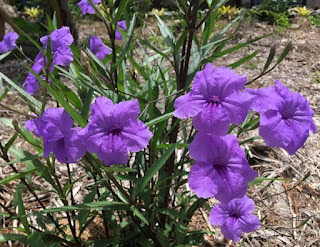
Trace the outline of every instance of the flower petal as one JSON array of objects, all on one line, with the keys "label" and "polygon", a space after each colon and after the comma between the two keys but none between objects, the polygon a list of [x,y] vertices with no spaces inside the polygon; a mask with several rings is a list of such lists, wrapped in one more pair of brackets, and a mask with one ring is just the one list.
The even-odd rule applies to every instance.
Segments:
[{"label": "flower petal", "polygon": [[203,198],[208,198],[212,197],[216,195],[218,189],[216,177],[217,173],[212,164],[203,162],[197,162],[192,165],[189,175],[188,182],[190,187],[195,193],[198,197]]},{"label": "flower petal", "polygon": [[196,92],[192,91],[190,92],[177,98],[174,104],[175,109],[174,113],[173,113],[175,117],[183,119],[184,118],[193,117],[203,110],[203,105],[206,102],[202,95],[201,95]]},{"label": "flower petal", "polygon": [[136,119],[134,120],[129,120],[129,124],[123,128],[122,128],[120,136],[121,136],[123,140],[125,140],[128,150],[128,151],[133,152],[137,152],[145,148],[148,144],[152,136],[152,134],[148,128],[141,120]]},{"label": "flower petal", "polygon": [[214,135],[226,135],[229,129],[230,124],[230,120],[223,110],[222,106],[219,104],[220,105],[211,104],[207,104],[200,113],[193,118],[193,124],[196,129],[203,132],[210,133]]}]

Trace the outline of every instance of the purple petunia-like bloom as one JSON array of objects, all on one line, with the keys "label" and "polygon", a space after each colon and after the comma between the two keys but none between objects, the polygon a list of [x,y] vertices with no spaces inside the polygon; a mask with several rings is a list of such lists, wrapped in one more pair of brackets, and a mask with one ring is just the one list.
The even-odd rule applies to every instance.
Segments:
[{"label": "purple petunia-like bloom", "polygon": [[[48,37],[50,37],[50,41],[53,61],[50,67],[50,71],[53,71],[55,65],[67,66],[71,62],[73,61],[73,55],[70,46],[73,42],[73,37],[70,32],[70,28],[64,26],[59,29],[57,29],[50,34],[49,36],[45,36],[40,39],[43,45],[43,49],[47,50],[46,49],[47,45]],[[43,57],[43,51],[41,50],[37,56],[35,60],[36,60],[36,62],[42,61]]]},{"label": "purple petunia-like bloom", "polygon": [[[25,88],[26,92],[32,95],[39,89],[38,79],[36,78],[34,74],[30,73],[29,73],[23,85]],[[32,70],[38,74],[40,74],[40,73],[44,67],[44,64],[40,62],[36,61],[32,68]],[[44,77],[43,79],[45,79]]]},{"label": "purple petunia-like bloom", "polygon": [[122,30],[127,31],[126,22],[125,20],[121,20],[123,21],[119,21],[117,24],[117,28],[115,32],[115,39],[118,40],[122,40],[123,38],[123,36],[119,30]]},{"label": "purple petunia-like bloom", "polygon": [[[35,63],[32,68],[38,75],[43,70],[48,59],[44,57],[44,50],[46,50],[47,45],[48,37],[50,37],[50,41],[52,54],[52,62],[50,66],[50,71],[53,71],[55,65],[67,66],[73,59],[73,55],[70,46],[72,44],[73,40],[69,27],[63,27],[52,32],[49,36],[45,36],[40,39],[43,45],[43,49],[39,52],[35,59]],[[29,73],[23,85],[28,93],[32,95],[37,91],[39,87],[38,80],[32,73]]]},{"label": "purple petunia-like bloom", "polygon": [[18,34],[15,32],[8,32],[10,33],[5,34],[2,41],[0,43],[0,54],[7,52],[14,49],[16,47],[16,43],[15,43],[18,38]]},{"label": "purple petunia-like bloom", "polygon": [[102,41],[100,37],[95,36],[91,36],[90,39],[90,48],[89,46],[90,51],[96,55],[100,60],[104,60],[105,59],[107,55],[111,54],[111,52],[110,48],[105,45]]},{"label": "purple petunia-like bloom", "polygon": [[35,135],[41,136],[43,140],[44,150],[44,156],[47,158],[52,151],[54,155],[59,162],[70,163],[74,163],[79,159],[84,156],[86,150],[84,145],[81,141],[78,135],[80,128],[72,128],[73,124],[73,121],[69,114],[62,108],[48,108],[41,116],[35,119],[28,120],[25,125],[26,129],[30,131],[34,131]]},{"label": "purple petunia-like bloom", "polygon": [[248,182],[252,181],[257,176],[257,172],[252,169],[249,165],[246,158],[245,153],[239,146],[237,138],[233,135],[219,136],[212,135],[202,132],[197,132],[193,141],[189,146],[190,155],[195,159],[195,163],[192,166],[190,171],[188,180],[190,188],[195,192],[198,197],[205,198],[214,197],[221,202],[226,203],[235,198],[243,197],[245,194],[248,186]]},{"label": "purple petunia-like bloom", "polygon": [[137,152],[143,149],[147,146],[152,135],[148,128],[141,120],[137,119],[140,112],[139,104],[137,99],[130,101],[122,102],[115,104],[110,100],[104,97],[98,97],[91,106],[91,115],[89,124],[79,133],[86,142],[87,151],[96,153],[100,159],[108,165],[119,164],[126,164],[128,160],[128,152]]},{"label": "purple petunia-like bloom", "polygon": [[259,220],[256,216],[252,214],[255,206],[253,200],[245,196],[242,198],[233,199],[233,200],[226,204],[221,203],[213,207],[210,213],[209,222],[213,225],[220,226],[223,234],[226,238],[238,242],[242,235],[242,231],[247,233],[255,231],[261,224]]},{"label": "purple petunia-like bloom", "polygon": [[246,83],[247,81],[247,77],[237,75],[234,71],[229,68],[224,67],[216,68],[208,62],[203,71],[197,72],[190,92],[176,99],[174,106],[175,108],[174,115],[178,118],[184,118],[193,117],[193,124],[196,129],[200,131],[204,131],[216,135],[223,135],[227,134],[230,124],[239,124],[243,122],[249,110],[254,97],[248,93],[241,91]]},{"label": "purple petunia-like bloom", "polygon": [[[89,0],[82,0],[77,4],[81,9],[82,15],[89,14],[94,14],[95,12],[95,11],[88,1]],[[98,5],[96,4],[101,3],[101,0],[92,0],[93,4]]]},{"label": "purple petunia-like bloom", "polygon": [[266,142],[267,146],[277,147],[281,147],[286,150],[289,154],[293,154],[301,147],[302,147],[309,135],[309,131],[316,132],[316,127],[312,117],[314,113],[310,107],[308,101],[301,95],[291,91],[283,85],[280,81],[276,80],[275,85],[266,88],[262,88],[257,90],[250,89],[246,90],[257,97],[252,105],[252,109],[260,113],[260,126],[259,133]]}]

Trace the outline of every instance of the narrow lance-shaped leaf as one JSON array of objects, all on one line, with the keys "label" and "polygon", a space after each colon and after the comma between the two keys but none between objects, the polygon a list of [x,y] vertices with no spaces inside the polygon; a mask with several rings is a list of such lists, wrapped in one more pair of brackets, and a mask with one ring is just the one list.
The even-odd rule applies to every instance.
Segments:
[{"label": "narrow lance-shaped leaf", "polygon": [[274,58],[276,51],[276,45],[274,45],[270,50],[269,55],[263,69],[263,72],[265,72],[269,67]]},{"label": "narrow lance-shaped leaf", "polygon": [[176,143],[176,144],[166,151],[147,171],[144,177],[140,179],[133,191],[132,196],[134,198],[139,194],[150,181],[152,178],[161,168],[174,151],[178,143]]}]

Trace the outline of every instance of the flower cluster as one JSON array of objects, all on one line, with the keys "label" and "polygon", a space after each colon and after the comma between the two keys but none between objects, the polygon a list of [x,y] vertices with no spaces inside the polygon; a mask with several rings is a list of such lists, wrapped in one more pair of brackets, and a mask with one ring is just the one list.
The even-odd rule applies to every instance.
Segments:
[{"label": "flower cluster", "polygon": [[18,34],[15,32],[10,32],[6,34],[5,34],[2,41],[0,43],[0,54],[5,53],[9,51],[14,49],[16,47],[16,43],[15,43],[18,38]]},{"label": "flower cluster", "polygon": [[189,151],[195,162],[190,171],[188,180],[190,187],[198,197],[206,198],[215,197],[221,203],[212,209],[210,216],[210,222],[215,225],[221,226],[222,233],[228,238],[236,241],[240,239],[242,232],[250,232],[255,230],[261,225],[257,217],[251,214],[254,208],[254,204],[252,200],[245,196],[249,183],[258,175],[249,165],[244,151],[241,149],[235,136],[227,134],[231,124],[239,124],[244,121],[250,109],[260,113],[260,135],[266,140],[266,144],[275,147],[282,147],[292,154],[303,145],[309,135],[309,131],[315,132],[316,128],[312,119],[313,113],[307,101],[299,94],[290,91],[277,80],[274,86],[257,90],[249,89],[242,90],[247,82],[246,76],[240,76],[228,68],[217,68],[208,63],[204,69],[196,74],[193,85],[189,93],[179,97],[175,102],[174,117],[183,118],[193,117],[193,125],[198,131],[189,147]]},{"label": "flower cluster", "polygon": [[103,97],[98,97],[91,107],[91,114],[90,123],[83,129],[77,127],[73,128],[73,120],[63,108],[48,108],[40,117],[26,121],[26,129],[30,131],[34,131],[34,134],[42,137],[44,148],[44,156],[47,158],[52,151],[59,162],[72,163],[83,157],[86,151],[96,153],[100,159],[108,165],[119,164],[126,164],[128,159],[128,152],[137,152],[145,148],[148,144],[152,136],[152,134],[144,123],[137,118],[140,112],[139,104],[137,100],[122,102],[116,105],[110,100]]},{"label": "flower cluster", "polygon": [[[33,71],[38,74],[43,70],[48,63],[48,58],[44,56],[47,50],[48,38],[50,41],[51,54],[52,60],[50,66],[50,71],[53,71],[55,65],[67,66],[73,59],[73,55],[70,46],[73,42],[73,38],[70,32],[69,27],[63,27],[54,31],[50,35],[42,37],[40,40],[43,45],[42,49],[35,58],[35,62],[32,68]],[[39,87],[37,78],[30,72],[23,85],[28,93],[32,95],[36,92]]]}]

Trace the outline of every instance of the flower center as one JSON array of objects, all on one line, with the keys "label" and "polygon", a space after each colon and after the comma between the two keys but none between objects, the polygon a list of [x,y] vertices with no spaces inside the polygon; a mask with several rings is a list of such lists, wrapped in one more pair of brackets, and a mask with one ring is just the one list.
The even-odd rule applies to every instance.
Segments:
[{"label": "flower center", "polygon": [[237,218],[235,219],[239,218],[240,212],[236,211],[235,213],[231,214],[232,219],[233,218]]},{"label": "flower center", "polygon": [[111,130],[110,133],[110,134],[115,135],[116,135],[116,136],[120,134],[121,130],[121,128],[115,128]]},{"label": "flower center", "polygon": [[210,96],[209,103],[212,104],[216,104],[216,105],[220,103],[220,100],[218,96],[212,96],[211,98]]},{"label": "flower center", "polygon": [[225,168],[225,166],[220,164],[213,164],[213,166],[214,168],[219,170]]}]

